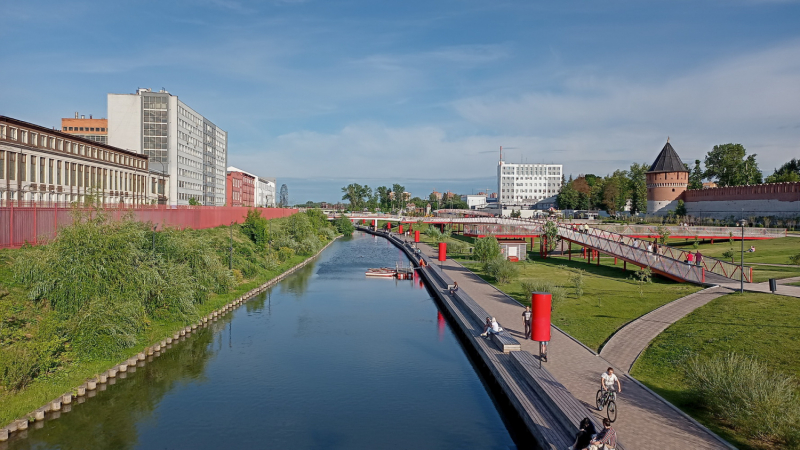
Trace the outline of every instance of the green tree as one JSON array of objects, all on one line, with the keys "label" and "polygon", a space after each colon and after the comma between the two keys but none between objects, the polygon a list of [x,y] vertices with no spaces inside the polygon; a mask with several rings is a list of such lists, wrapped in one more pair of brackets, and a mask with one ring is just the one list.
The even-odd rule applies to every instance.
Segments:
[{"label": "green tree", "polygon": [[705,178],[716,179],[719,186],[736,186],[750,184],[760,184],[762,181],[762,175],[758,167],[756,160],[756,154],[747,156],[746,149],[740,144],[730,144],[715,145],[707,155],[704,162],[706,169],[704,174]]},{"label": "green tree", "polygon": [[675,210],[675,214],[680,217],[686,216],[687,214],[687,210],[685,204],[683,200],[678,200],[678,202],[677,206]]},{"label": "green tree", "polygon": [[557,197],[557,201],[559,209],[578,209],[579,193],[575,189],[573,185],[573,179],[571,175],[569,180],[563,185]]},{"label": "green tree", "polygon": [[647,194],[646,173],[649,169],[648,164],[641,164],[635,163],[630,166],[628,173],[628,188],[630,193],[631,207],[631,214],[643,213],[647,211]]},{"label": "green tree", "polygon": [[342,188],[343,195],[341,200],[347,200],[350,204],[350,209],[355,210],[362,209],[364,189],[364,187],[356,183],[352,183]]},{"label": "green tree", "polygon": [[521,211],[519,210],[512,210],[511,214],[510,215],[511,218],[520,218],[521,216]]},{"label": "green tree", "polygon": [[602,201],[603,209],[612,215],[623,209],[627,203],[628,195],[627,171],[616,170],[611,176],[606,178],[603,184]]},{"label": "green tree", "polygon": [[395,183],[392,187],[392,191],[394,194],[394,200],[393,202],[397,209],[401,209],[405,203],[404,195],[405,191],[405,187],[399,184]]},{"label": "green tree", "polygon": [[199,201],[196,198],[192,197],[189,200],[188,204],[193,206],[197,206],[201,205]]},{"label": "green tree", "polygon": [[793,159],[784,164],[779,168],[774,170],[774,173],[766,178],[765,183],[793,182],[800,181],[800,160],[796,159]]},{"label": "green tree", "polygon": [[500,247],[496,238],[492,236],[487,236],[489,237],[480,238],[476,240],[474,248],[474,255],[477,260],[485,263],[494,259],[500,256]]},{"label": "green tree", "polygon": [[335,221],[335,226],[338,232],[347,237],[351,236],[355,230],[355,228],[353,224],[346,216],[342,215]]},{"label": "green tree", "polygon": [[377,194],[379,206],[382,210],[388,210],[390,207],[390,194],[389,196],[390,189],[385,186],[381,186],[374,190]]},{"label": "green tree", "polygon": [[704,177],[703,171],[701,168],[701,162],[699,159],[695,161],[695,166],[691,171],[689,177],[688,189],[703,189],[702,181]]}]

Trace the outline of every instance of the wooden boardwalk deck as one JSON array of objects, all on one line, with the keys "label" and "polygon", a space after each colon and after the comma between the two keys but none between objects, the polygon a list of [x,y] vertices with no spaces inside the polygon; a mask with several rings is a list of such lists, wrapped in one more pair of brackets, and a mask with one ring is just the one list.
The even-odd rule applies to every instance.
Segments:
[{"label": "wooden boardwalk deck", "polygon": [[[492,375],[505,396],[529,431],[543,449],[562,450],[572,445],[580,420],[592,416],[588,409],[551,375],[543,368],[530,369],[526,364],[533,360],[533,354],[518,350],[521,344],[509,333],[502,333],[502,339],[485,339],[480,336],[485,318],[488,314],[485,309],[462,289],[451,295],[447,288],[453,282],[428,256],[424,256],[429,265],[420,271],[432,291],[436,293],[438,302],[457,326],[456,331],[472,345],[472,349]],[[418,261],[415,251],[398,238],[379,232],[378,235],[384,236]],[[624,450],[621,443],[618,448]]]}]

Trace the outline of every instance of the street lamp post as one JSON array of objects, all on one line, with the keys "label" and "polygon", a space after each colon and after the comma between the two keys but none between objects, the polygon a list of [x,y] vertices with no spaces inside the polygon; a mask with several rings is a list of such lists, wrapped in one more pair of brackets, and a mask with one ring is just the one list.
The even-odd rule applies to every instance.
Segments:
[{"label": "street lamp post", "polygon": [[740,269],[740,293],[744,294],[743,293],[743,265],[744,243],[744,229],[748,221],[741,219],[738,224],[741,228],[741,246]]}]

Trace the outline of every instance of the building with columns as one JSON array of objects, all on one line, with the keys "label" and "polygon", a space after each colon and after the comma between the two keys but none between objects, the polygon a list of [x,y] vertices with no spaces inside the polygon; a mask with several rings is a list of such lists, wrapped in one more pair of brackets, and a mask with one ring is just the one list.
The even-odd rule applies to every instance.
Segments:
[{"label": "building with columns", "polygon": [[83,203],[90,200],[109,205],[141,205],[155,203],[158,199],[158,185],[164,181],[157,176],[149,173],[147,156],[8,117],[0,116],[0,205],[21,205],[25,202],[50,203]]}]

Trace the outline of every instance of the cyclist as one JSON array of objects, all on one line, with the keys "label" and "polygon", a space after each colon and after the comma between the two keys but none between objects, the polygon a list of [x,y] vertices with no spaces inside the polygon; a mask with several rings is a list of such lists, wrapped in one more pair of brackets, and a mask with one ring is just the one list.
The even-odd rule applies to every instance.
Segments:
[{"label": "cyclist", "polygon": [[616,392],[621,392],[621,386],[620,382],[618,378],[614,373],[614,369],[612,367],[608,367],[607,371],[601,375],[601,387],[603,391],[608,391],[612,393],[612,399],[616,401],[616,394],[614,391],[614,382],[618,386]]}]

